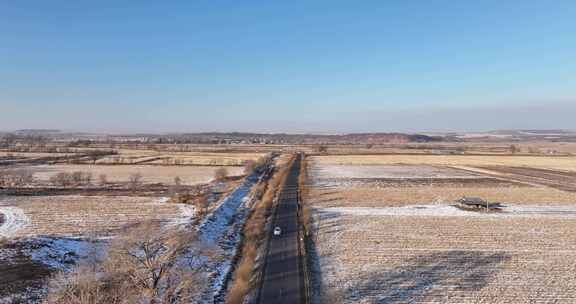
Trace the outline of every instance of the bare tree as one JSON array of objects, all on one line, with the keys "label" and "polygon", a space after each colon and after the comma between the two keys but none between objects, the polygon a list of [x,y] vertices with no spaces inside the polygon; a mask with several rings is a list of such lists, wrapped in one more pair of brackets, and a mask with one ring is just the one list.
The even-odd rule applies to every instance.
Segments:
[{"label": "bare tree", "polygon": [[182,189],[181,184],[182,186],[182,181],[180,177],[178,176],[177,175],[174,179],[174,185],[170,187],[169,188],[169,193],[171,197],[177,201],[180,201],[180,198],[176,197],[179,196]]},{"label": "bare tree", "polygon": [[103,186],[107,185],[108,181],[107,179],[107,175],[105,174],[100,174],[98,177],[99,184],[102,186]]},{"label": "bare tree", "polygon": [[187,248],[196,240],[195,235],[188,231],[175,231],[168,234],[153,223],[144,223],[113,244],[110,250],[110,259],[106,268],[123,272],[127,282],[137,290],[146,303],[173,303],[164,300],[170,299],[185,291],[193,282],[193,278],[185,276],[179,269],[177,258],[186,252]]},{"label": "bare tree", "polygon": [[200,242],[193,232],[184,230],[163,230],[157,223],[145,222],[129,230],[110,244],[106,260],[95,263],[83,261],[71,274],[62,274],[52,279],[49,285],[48,303],[79,304],[89,303],[98,304],[143,303],[158,304],[189,303],[193,302],[191,295],[203,286],[202,268],[193,262],[195,256],[209,256],[217,254],[216,249]]},{"label": "bare tree", "polygon": [[7,172],[0,170],[0,186],[4,186],[7,185],[9,178],[9,176]]},{"label": "bare tree", "polygon": [[225,167],[221,167],[217,169],[216,169],[214,173],[214,177],[216,181],[221,181],[225,180],[228,176],[228,171]]},{"label": "bare tree", "polygon": [[319,153],[326,153],[328,151],[328,147],[324,145],[317,145],[315,148],[315,150]]},{"label": "bare tree", "polygon": [[510,145],[509,149],[511,154],[515,154],[519,152],[520,152],[520,148],[518,146],[514,145]]},{"label": "bare tree", "polygon": [[138,172],[131,174],[129,177],[129,185],[133,188],[135,188],[141,185],[143,176],[142,175],[140,172]]},{"label": "bare tree", "polygon": [[90,185],[92,183],[93,175],[91,172],[85,172],[83,178],[84,184],[86,185]]},{"label": "bare tree", "polygon": [[208,213],[209,201],[207,196],[205,195],[200,195],[194,202],[194,204],[196,208],[197,212],[198,215],[202,217]]},{"label": "bare tree", "polygon": [[174,179],[174,184],[176,187],[180,187],[182,183],[182,179],[178,176],[177,175]]},{"label": "bare tree", "polygon": [[97,160],[101,157],[102,154],[98,151],[93,151],[89,153],[88,156],[89,159],[92,160],[92,163],[95,164]]}]

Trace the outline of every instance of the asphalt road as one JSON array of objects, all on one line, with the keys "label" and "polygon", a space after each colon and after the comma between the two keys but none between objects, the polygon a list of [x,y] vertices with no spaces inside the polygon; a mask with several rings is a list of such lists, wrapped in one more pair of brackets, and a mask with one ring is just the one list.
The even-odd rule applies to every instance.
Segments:
[{"label": "asphalt road", "polygon": [[279,199],[273,227],[280,227],[282,231],[281,236],[274,236],[271,231],[271,239],[267,256],[263,281],[260,297],[260,303],[265,304],[293,304],[304,303],[304,295],[302,291],[303,286],[298,245],[298,179],[300,168],[300,158],[298,157],[295,161],[287,177],[286,182],[278,198]]}]

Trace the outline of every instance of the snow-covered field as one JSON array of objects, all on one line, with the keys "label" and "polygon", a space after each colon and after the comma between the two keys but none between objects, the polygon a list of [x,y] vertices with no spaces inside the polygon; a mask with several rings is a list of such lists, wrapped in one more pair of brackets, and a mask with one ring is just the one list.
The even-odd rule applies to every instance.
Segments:
[{"label": "snow-covered field", "polygon": [[425,205],[410,205],[398,207],[384,207],[380,208],[358,207],[344,207],[322,208],[318,209],[318,215],[329,214],[360,216],[394,216],[417,217],[435,216],[438,217],[462,217],[491,218],[495,219],[524,217],[525,218],[538,218],[543,217],[547,218],[576,219],[576,205],[572,206],[560,205],[561,206],[541,205],[508,205],[504,207],[502,212],[481,212],[483,211],[474,212],[463,210],[453,205],[439,204],[427,204]]},{"label": "snow-covered field", "polygon": [[79,261],[93,257],[100,258],[105,255],[107,244],[105,240],[99,239],[52,237],[32,237],[28,238],[11,239],[0,246],[0,303],[38,303],[46,292],[45,279],[57,271],[70,271]]},{"label": "snow-covered field", "polygon": [[[188,227],[197,214],[194,206],[168,203],[167,198],[102,197],[53,196],[51,197],[13,197],[5,198],[0,206],[3,221],[0,227],[0,236],[7,237],[9,242],[0,247],[0,261],[11,269],[20,267],[24,270],[42,274],[31,281],[24,279],[19,286],[0,287],[0,303],[9,303],[17,298],[26,302],[36,302],[46,291],[41,282],[54,270],[70,270],[79,260],[105,255],[108,238],[113,238],[115,231],[125,226],[147,220],[161,221],[168,227]],[[193,260],[197,267],[204,270],[206,280],[196,297],[196,303],[213,303],[220,300],[240,241],[241,228],[248,212],[248,196],[258,179],[256,175],[247,178],[210,213],[197,227],[200,238],[205,246],[216,248],[217,253],[209,256],[195,256],[195,250],[191,250],[192,256],[182,256],[183,263],[189,263]],[[0,273],[0,285],[18,277],[18,273],[4,273]]]},{"label": "snow-covered field", "polygon": [[5,238],[5,243],[0,245],[0,303],[11,303],[18,301],[25,303],[36,303],[45,293],[45,279],[51,274],[58,270],[68,271],[81,260],[91,258],[100,258],[105,256],[108,241],[119,228],[146,220],[159,220],[169,227],[187,224],[195,217],[195,210],[193,206],[181,204],[169,204],[166,199],[151,198],[55,196],[53,197],[12,197],[4,198],[0,205],[3,221],[0,225],[0,239]]},{"label": "snow-covered field", "polygon": [[450,168],[425,165],[348,165],[326,164],[317,165],[313,164],[310,168],[310,174],[313,179],[351,178],[474,178],[479,176],[465,171]]},{"label": "snow-covered field", "polygon": [[96,234],[100,235],[111,233],[126,226],[147,220],[153,220],[169,222],[191,216],[190,206],[166,203],[157,198],[137,197],[111,197],[57,196],[39,196],[37,197],[11,197],[3,198],[0,210],[11,210],[11,215],[16,219],[10,227],[14,226],[21,229],[16,230],[12,228],[9,229],[13,237],[56,236],[63,236],[67,237],[80,236],[88,234]]},{"label": "snow-covered field", "polygon": [[[576,200],[574,194],[555,189],[525,185],[507,184],[505,179],[487,180],[483,173],[472,174],[444,167],[439,162],[431,166],[418,164],[418,155],[409,160],[409,165],[396,165],[377,162],[373,165],[362,164],[370,157],[359,156],[350,164],[313,158],[309,167],[310,189],[306,198],[314,208],[315,248],[311,253],[315,261],[315,290],[320,303],[459,303],[576,303]],[[453,201],[463,196],[477,196],[505,203],[504,211],[491,213],[463,210],[453,206]],[[414,181],[418,179],[429,179],[430,183],[412,182],[408,186],[394,180]],[[458,158],[465,165],[465,158]]]},{"label": "snow-covered field", "polygon": [[527,215],[531,212],[541,210],[541,206],[514,209],[515,214],[503,216],[470,212],[470,216],[443,206],[435,207],[428,206],[424,209],[409,207],[373,209],[355,208],[331,210],[318,210],[316,217],[318,227],[317,252],[320,274],[317,289],[322,291],[324,303],[567,303],[576,303],[576,278],[573,274],[576,267],[576,219],[572,210],[571,216],[551,215]]}]

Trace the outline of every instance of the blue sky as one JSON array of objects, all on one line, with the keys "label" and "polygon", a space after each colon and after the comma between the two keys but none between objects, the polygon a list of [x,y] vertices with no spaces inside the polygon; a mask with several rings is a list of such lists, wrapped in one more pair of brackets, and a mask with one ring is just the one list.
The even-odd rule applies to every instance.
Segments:
[{"label": "blue sky", "polygon": [[575,128],[573,117],[576,112],[576,1],[547,1],[518,0],[496,1],[399,1],[58,1],[7,0],[0,3],[0,130],[27,128],[59,128],[68,130],[182,132],[206,131],[321,132],[483,130],[501,128]]}]

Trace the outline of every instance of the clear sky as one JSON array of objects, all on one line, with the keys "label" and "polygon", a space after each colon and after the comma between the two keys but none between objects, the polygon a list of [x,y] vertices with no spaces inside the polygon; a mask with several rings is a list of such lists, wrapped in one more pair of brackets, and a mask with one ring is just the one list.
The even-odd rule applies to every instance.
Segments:
[{"label": "clear sky", "polygon": [[106,0],[90,1],[2,0],[0,4],[0,130],[27,128],[58,128],[68,130],[182,132],[208,131],[317,132],[488,130],[502,128],[576,128],[576,0],[497,0],[457,1],[422,0],[304,1],[180,1]]}]

